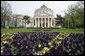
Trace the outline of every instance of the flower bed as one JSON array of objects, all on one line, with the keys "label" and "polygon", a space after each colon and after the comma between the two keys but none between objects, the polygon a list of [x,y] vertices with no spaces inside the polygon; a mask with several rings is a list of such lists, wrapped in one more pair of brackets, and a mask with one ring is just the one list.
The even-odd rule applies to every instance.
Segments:
[{"label": "flower bed", "polygon": [[84,53],[84,36],[83,34],[69,33],[71,34],[66,33],[54,32],[17,32],[19,33],[14,34],[16,33],[1,33],[1,55],[83,55]]}]

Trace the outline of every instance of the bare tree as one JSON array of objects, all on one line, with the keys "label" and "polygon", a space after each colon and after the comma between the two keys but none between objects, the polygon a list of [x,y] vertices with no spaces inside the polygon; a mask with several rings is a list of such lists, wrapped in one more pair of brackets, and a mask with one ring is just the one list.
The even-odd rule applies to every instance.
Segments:
[{"label": "bare tree", "polygon": [[6,27],[5,23],[7,20],[7,26],[9,29],[9,24],[11,17],[12,14],[11,5],[5,1],[1,1],[1,22],[4,28]]}]

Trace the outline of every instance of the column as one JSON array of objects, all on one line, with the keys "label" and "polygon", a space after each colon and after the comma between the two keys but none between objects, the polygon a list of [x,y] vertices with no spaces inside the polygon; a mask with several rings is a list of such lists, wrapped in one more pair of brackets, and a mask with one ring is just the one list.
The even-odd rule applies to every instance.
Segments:
[{"label": "column", "polygon": [[49,26],[49,17],[48,19],[48,28]]},{"label": "column", "polygon": [[46,26],[46,18],[44,18],[45,20],[45,28]]},{"label": "column", "polygon": [[38,17],[37,19],[37,28],[38,26]]},{"label": "column", "polygon": [[36,26],[36,17],[35,19],[35,28]]},{"label": "column", "polygon": [[54,19],[54,28],[55,26],[55,17]]},{"label": "column", "polygon": [[38,18],[39,22],[39,28],[40,26],[40,18]]},{"label": "column", "polygon": [[38,24],[38,28],[39,26],[39,18],[37,18],[38,22],[37,21]]},{"label": "column", "polygon": [[38,26],[38,17],[37,19],[37,28]]},{"label": "column", "polygon": [[43,21],[44,21],[42,17],[42,28],[43,26]]},{"label": "column", "polygon": [[42,19],[44,18],[41,18],[41,27],[43,26],[42,23]]},{"label": "column", "polygon": [[37,22],[38,22],[36,17],[36,28],[38,24]]},{"label": "column", "polygon": [[41,26],[41,17],[40,19],[40,28]]},{"label": "column", "polygon": [[51,28],[52,26],[52,18],[50,18],[51,20]]},{"label": "column", "polygon": [[39,28],[40,26],[40,17],[39,19]]}]

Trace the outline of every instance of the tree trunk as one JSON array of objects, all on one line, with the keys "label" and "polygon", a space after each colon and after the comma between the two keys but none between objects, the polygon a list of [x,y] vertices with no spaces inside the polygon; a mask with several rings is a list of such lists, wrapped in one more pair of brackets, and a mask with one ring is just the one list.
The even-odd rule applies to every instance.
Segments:
[{"label": "tree trunk", "polygon": [[3,23],[3,28],[5,28],[5,20]]},{"label": "tree trunk", "polygon": [[7,25],[7,29],[9,29],[9,20],[8,18]]},{"label": "tree trunk", "polygon": [[72,22],[72,28],[74,28],[74,24]]},{"label": "tree trunk", "polygon": [[25,29],[26,27],[26,21],[25,23]]}]

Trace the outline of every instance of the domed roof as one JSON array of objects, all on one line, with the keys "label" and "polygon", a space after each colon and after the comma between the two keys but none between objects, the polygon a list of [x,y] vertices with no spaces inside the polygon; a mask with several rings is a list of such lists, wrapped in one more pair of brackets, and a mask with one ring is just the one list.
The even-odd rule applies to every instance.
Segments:
[{"label": "domed roof", "polygon": [[41,8],[47,8],[43,3],[43,7],[42,5]]},{"label": "domed roof", "polygon": [[43,4],[39,9],[35,10],[35,12],[37,12],[43,10],[47,10],[53,12],[50,8],[46,8],[48,7]]}]

